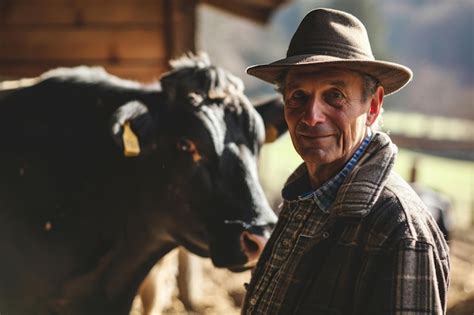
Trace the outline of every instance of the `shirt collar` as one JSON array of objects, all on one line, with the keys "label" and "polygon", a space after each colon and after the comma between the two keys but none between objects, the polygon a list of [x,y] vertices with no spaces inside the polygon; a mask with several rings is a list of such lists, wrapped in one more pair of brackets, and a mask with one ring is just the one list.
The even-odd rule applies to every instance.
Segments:
[{"label": "shirt collar", "polygon": [[[314,201],[323,212],[328,212],[328,210],[336,198],[337,192],[344,180],[360,159],[371,140],[372,133],[369,127],[368,135],[364,139],[356,151],[345,165],[341,171],[316,190],[312,190],[309,179],[309,175],[306,171],[297,179],[285,187],[282,192],[283,198],[287,200],[306,200],[313,199]],[[304,169],[306,169],[305,165],[303,164]]]}]

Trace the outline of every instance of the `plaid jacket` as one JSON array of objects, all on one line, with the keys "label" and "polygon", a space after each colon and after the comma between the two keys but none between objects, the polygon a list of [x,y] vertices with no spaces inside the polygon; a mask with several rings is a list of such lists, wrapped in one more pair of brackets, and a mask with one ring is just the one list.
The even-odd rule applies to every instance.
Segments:
[{"label": "plaid jacket", "polygon": [[[352,171],[346,178],[339,189],[335,200],[327,213],[321,211],[313,200],[285,200],[279,217],[279,221],[254,271],[242,309],[242,314],[434,314],[444,314],[446,309],[446,299],[449,280],[449,268],[448,247],[437,225],[420,200],[407,183],[392,171],[397,149],[385,134],[377,133]],[[303,164],[290,178],[287,185],[307,171]]]}]

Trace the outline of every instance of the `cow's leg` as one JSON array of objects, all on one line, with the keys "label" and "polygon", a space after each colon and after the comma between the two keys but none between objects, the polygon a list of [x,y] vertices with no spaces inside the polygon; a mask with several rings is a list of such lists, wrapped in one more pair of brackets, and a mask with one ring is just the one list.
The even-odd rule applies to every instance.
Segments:
[{"label": "cow's leg", "polygon": [[171,303],[173,293],[176,287],[176,276],[178,269],[178,250],[176,249],[162,258],[151,270],[141,285],[138,294],[142,304],[143,310],[143,315],[158,315],[162,313],[163,309],[170,305]]},{"label": "cow's leg", "polygon": [[177,280],[179,292],[179,297],[187,309],[195,309],[202,299],[202,268],[201,259],[195,255],[190,253],[183,248],[179,248],[179,269]]}]

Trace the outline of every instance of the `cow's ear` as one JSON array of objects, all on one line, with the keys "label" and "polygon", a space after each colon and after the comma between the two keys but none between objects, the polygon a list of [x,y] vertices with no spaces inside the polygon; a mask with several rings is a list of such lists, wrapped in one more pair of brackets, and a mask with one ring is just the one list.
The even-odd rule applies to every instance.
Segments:
[{"label": "cow's ear", "polygon": [[266,134],[265,143],[269,143],[274,141],[278,138],[288,130],[286,122],[284,116],[284,105],[283,101],[281,97],[277,97],[270,100],[259,103],[255,105],[256,109],[261,116],[264,122],[265,126],[265,132]]},{"label": "cow's ear", "polygon": [[151,151],[155,146],[155,131],[154,120],[148,109],[143,103],[136,101],[131,101],[119,107],[112,116],[111,129],[113,137],[118,146],[122,149],[124,155],[128,157],[137,156]]}]

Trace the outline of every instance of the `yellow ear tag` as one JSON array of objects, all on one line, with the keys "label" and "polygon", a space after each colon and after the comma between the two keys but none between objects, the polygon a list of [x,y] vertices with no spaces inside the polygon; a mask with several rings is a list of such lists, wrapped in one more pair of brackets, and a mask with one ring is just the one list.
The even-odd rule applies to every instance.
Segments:
[{"label": "yellow ear tag", "polygon": [[140,153],[140,148],[139,141],[137,137],[132,130],[130,126],[130,122],[126,121],[123,127],[123,137],[124,151],[124,155],[127,157],[138,156]]}]

